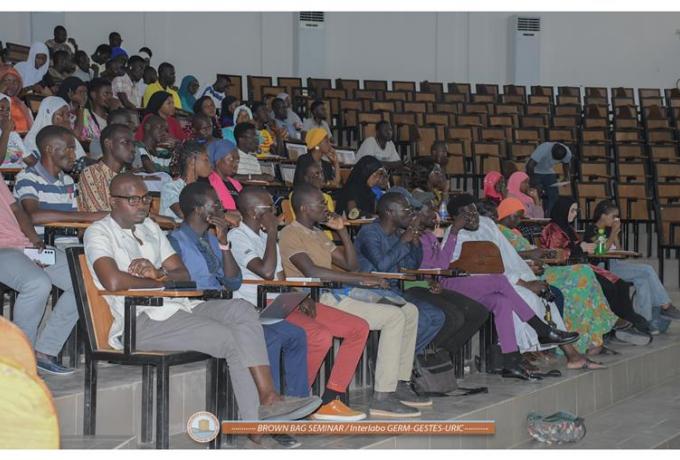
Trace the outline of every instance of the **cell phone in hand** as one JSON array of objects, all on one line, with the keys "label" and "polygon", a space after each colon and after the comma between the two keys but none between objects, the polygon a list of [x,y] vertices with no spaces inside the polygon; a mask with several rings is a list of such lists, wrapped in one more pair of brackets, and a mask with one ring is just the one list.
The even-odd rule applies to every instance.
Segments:
[{"label": "cell phone in hand", "polygon": [[44,266],[53,266],[56,262],[56,253],[54,249],[47,249],[41,250],[34,248],[24,248],[24,253],[28,258],[37,263]]}]

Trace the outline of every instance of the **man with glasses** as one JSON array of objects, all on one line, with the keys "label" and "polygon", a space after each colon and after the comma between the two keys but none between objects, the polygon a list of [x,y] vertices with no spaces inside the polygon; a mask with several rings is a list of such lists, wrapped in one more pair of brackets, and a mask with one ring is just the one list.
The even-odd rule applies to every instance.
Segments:
[{"label": "man with glasses", "polygon": [[[33,224],[39,237],[35,240],[36,244],[43,236],[43,224],[50,222],[90,223],[102,218],[106,213],[78,212],[77,208],[75,184],[68,172],[72,170],[75,163],[76,140],[71,131],[56,125],[44,127],[37,135],[36,143],[41,154],[40,160],[17,175],[14,192],[14,196]],[[76,323],[78,316],[69,272],[66,266],[65,253],[60,249],[56,249],[56,264],[45,269],[53,284],[64,291],[49,317],[35,344],[38,367],[41,371],[53,374],[67,374],[73,371],[56,363],[56,358]],[[30,305],[22,318],[16,321],[32,340],[35,336],[46,305],[41,299]],[[3,265],[19,270],[18,266],[3,258]],[[24,276],[32,276],[25,272],[20,272]]]},{"label": "man with glasses", "polygon": [[[237,300],[221,300],[203,301],[184,298],[165,298],[162,307],[137,308],[137,348],[141,350],[173,351],[178,350],[194,350],[227,360],[241,419],[245,420],[294,419],[306,416],[318,407],[320,400],[314,397],[299,398],[279,396],[274,387],[263,333],[256,313],[250,304]],[[88,228],[84,238],[86,258],[97,288],[109,290],[150,289],[163,288],[165,281],[190,281],[190,276],[185,266],[158,225],[148,218],[151,200],[143,180],[137,176],[127,173],[116,176],[111,183],[111,214]],[[122,349],[122,340],[124,300],[121,296],[105,296],[114,319],[109,334],[109,344],[116,349]],[[201,210],[204,219],[216,222],[214,211]],[[225,277],[232,275],[237,268],[232,262],[226,270]],[[223,228],[218,233],[223,242],[225,233]],[[183,252],[191,250],[189,246],[182,245]],[[259,445],[263,440],[250,438]],[[223,254],[229,250],[219,248]]]},{"label": "man with glasses", "polygon": [[[367,322],[358,317],[310,300],[305,302],[284,321],[275,325],[280,330],[282,323],[300,330],[307,339],[307,351],[304,361],[307,365],[304,377],[304,388],[307,393],[332,345],[334,336],[342,339],[322,397],[322,406],[312,417],[319,420],[334,421],[357,421],[365,418],[365,413],[348,408],[339,398],[345,394],[364,349],[369,330]],[[229,232],[229,238],[233,245],[234,256],[245,279],[266,280],[284,279],[281,257],[277,243],[278,223],[271,195],[263,189],[246,189],[239,195],[237,204],[243,220],[238,227]],[[257,286],[244,284],[234,295],[257,304]],[[288,357],[284,349],[284,367],[286,375],[286,385],[288,389],[290,375],[301,369],[300,363],[296,365],[293,357]],[[273,333],[280,335],[279,341],[286,337],[276,329]],[[268,332],[265,326],[266,337]]]}]

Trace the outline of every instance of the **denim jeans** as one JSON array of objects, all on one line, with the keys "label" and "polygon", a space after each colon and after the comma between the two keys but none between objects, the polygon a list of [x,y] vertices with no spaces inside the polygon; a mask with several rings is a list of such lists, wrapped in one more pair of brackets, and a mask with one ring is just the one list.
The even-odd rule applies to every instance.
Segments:
[{"label": "denim jeans", "polygon": [[545,212],[545,216],[549,216],[552,208],[555,204],[559,196],[559,192],[558,188],[551,185],[557,182],[557,174],[534,174],[533,178],[535,183],[541,187],[544,190],[546,198],[543,202],[543,207]]},{"label": "denim jeans", "polygon": [[650,265],[627,262],[616,260],[610,260],[610,271],[625,281],[634,284],[636,292],[636,297],[634,307],[636,312],[642,316],[648,321],[652,320],[652,307],[655,307],[671,303],[671,300],[666,290],[660,280],[656,272]]},{"label": "denim jeans", "polygon": [[[301,397],[309,396],[310,391],[307,382],[307,343],[305,330],[284,320],[273,324],[263,326],[264,335],[275,389],[280,392],[281,388],[281,367],[282,361],[285,378],[285,395]],[[281,356],[283,351],[283,360]]]}]

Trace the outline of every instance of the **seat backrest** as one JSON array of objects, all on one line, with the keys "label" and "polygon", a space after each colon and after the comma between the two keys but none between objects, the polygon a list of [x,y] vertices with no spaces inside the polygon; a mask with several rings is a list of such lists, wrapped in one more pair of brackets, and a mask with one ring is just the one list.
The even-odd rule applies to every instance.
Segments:
[{"label": "seat backrest", "polygon": [[[235,97],[239,101],[243,101],[243,80],[241,75],[219,74],[216,76],[221,77],[219,76],[227,77],[231,82],[227,89],[225,94],[231,96]],[[292,94],[289,95],[292,96]]]},{"label": "seat backrest", "polygon": [[257,76],[247,75],[248,97],[251,102],[260,101],[263,99],[262,88],[268,86],[272,86],[272,78],[269,76]]},{"label": "seat backrest", "polygon": [[364,83],[364,89],[366,90],[387,91],[388,87],[387,82],[386,80],[364,80],[363,85]]},{"label": "seat backrest", "polygon": [[416,90],[416,82],[414,81],[392,81],[392,91],[398,91],[415,92]]},{"label": "seat backrest", "polygon": [[83,247],[71,247],[66,250],[72,280],[74,280],[74,291],[80,319],[84,327],[86,339],[86,345],[90,351],[113,350],[108,341],[109,333],[113,320],[109,305],[103,297],[99,294],[92,275],[88,267]]},{"label": "seat backrest", "polygon": [[348,91],[348,96],[351,98],[353,91],[359,89],[360,85],[359,80],[345,79],[336,79],[336,89],[343,89]]},{"label": "seat backrest", "polygon": [[29,55],[30,46],[23,45],[7,42],[5,46],[5,59],[9,62],[13,64],[27,60]]}]

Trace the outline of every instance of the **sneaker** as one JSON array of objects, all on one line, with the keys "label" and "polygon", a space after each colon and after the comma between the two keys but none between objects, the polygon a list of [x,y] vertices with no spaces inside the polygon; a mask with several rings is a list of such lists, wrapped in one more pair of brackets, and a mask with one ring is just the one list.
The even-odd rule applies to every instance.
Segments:
[{"label": "sneaker", "polygon": [[65,376],[66,375],[72,375],[75,371],[74,369],[65,367],[61,365],[56,362],[56,358],[52,357],[42,357],[37,359],[37,366],[38,370],[48,374]]},{"label": "sneaker", "polygon": [[358,421],[362,420],[366,418],[366,414],[362,412],[353,410],[338,399],[336,399],[322,406],[310,417],[313,419],[318,420],[343,422]]},{"label": "sneaker", "polygon": [[680,320],[680,310],[671,304],[667,309],[660,308],[660,316],[665,319],[672,320]]},{"label": "sneaker", "polygon": [[421,412],[417,408],[410,407],[401,403],[394,392],[374,392],[369,411],[371,416],[400,418],[417,417],[421,416]]},{"label": "sneaker", "polygon": [[661,308],[657,306],[652,308],[652,319],[649,323],[651,329],[653,334],[655,330],[659,334],[665,333],[668,329],[672,321],[668,319],[661,316]]},{"label": "sneaker", "polygon": [[412,407],[428,407],[432,406],[432,400],[426,396],[422,396],[415,393],[411,387],[410,382],[399,381],[395,392],[396,396],[402,404]]},{"label": "sneaker", "polygon": [[295,420],[303,418],[314,412],[321,405],[321,399],[317,396],[313,396],[301,398],[299,397],[286,396],[283,401],[277,402],[273,404],[259,407],[259,420]]},{"label": "sneaker", "polygon": [[643,333],[633,328],[626,330],[619,330],[615,331],[615,336],[619,341],[630,344],[640,346],[644,346],[649,344],[653,340],[650,334]]},{"label": "sneaker", "polygon": [[281,447],[289,449],[300,447],[303,444],[295,438],[287,434],[275,434],[270,437],[278,443]]}]

